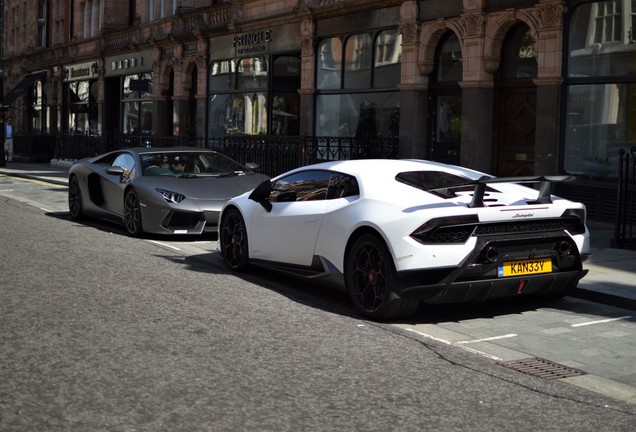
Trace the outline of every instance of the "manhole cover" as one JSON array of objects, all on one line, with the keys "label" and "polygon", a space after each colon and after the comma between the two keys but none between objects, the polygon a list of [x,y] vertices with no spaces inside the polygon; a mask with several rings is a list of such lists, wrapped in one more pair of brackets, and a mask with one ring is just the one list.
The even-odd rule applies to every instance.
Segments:
[{"label": "manhole cover", "polygon": [[515,361],[498,362],[498,364],[523,373],[547,379],[557,379],[585,375],[585,372],[546,360],[538,358],[528,358],[530,359],[513,360]]}]

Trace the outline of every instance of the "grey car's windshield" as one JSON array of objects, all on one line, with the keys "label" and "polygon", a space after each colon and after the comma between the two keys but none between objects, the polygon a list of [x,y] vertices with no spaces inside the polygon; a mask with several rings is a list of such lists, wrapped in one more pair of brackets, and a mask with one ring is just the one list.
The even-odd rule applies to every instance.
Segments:
[{"label": "grey car's windshield", "polygon": [[250,169],[223,155],[215,152],[209,152],[186,151],[176,152],[157,151],[140,154],[140,157],[144,176],[175,176],[187,178],[203,176],[210,176],[219,177],[241,175],[253,172]]}]

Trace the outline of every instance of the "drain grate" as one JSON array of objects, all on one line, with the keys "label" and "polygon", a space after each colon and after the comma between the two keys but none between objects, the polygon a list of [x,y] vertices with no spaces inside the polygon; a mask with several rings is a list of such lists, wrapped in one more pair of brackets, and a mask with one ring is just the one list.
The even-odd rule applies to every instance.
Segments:
[{"label": "drain grate", "polygon": [[513,360],[515,361],[497,362],[502,366],[527,374],[547,379],[557,379],[585,375],[585,372],[546,360],[538,358],[528,358],[530,359]]}]

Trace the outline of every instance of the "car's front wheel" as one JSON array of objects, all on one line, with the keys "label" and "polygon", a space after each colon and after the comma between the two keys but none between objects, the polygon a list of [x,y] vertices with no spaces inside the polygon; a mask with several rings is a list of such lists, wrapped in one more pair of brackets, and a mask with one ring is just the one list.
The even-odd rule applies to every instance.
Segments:
[{"label": "car's front wheel", "polygon": [[75,220],[81,220],[84,216],[83,207],[81,195],[81,191],[79,181],[76,176],[72,176],[69,182],[68,193],[68,202],[69,210],[71,218]]},{"label": "car's front wheel", "polygon": [[223,213],[219,229],[219,243],[221,253],[228,267],[233,270],[238,271],[244,270],[249,266],[248,243],[247,233],[244,220],[240,212],[236,208],[231,208]]},{"label": "car's front wheel", "polygon": [[346,258],[345,271],[346,286],[352,301],[357,310],[365,316],[372,319],[385,320],[412,315],[420,302],[401,298],[398,293],[405,285],[404,281],[397,277],[393,259],[383,240],[378,235],[366,234],[356,239]]},{"label": "car's front wheel", "polygon": [[134,190],[132,188],[126,192],[124,200],[124,222],[127,232],[132,236],[140,236],[143,232],[141,209],[138,196]]}]

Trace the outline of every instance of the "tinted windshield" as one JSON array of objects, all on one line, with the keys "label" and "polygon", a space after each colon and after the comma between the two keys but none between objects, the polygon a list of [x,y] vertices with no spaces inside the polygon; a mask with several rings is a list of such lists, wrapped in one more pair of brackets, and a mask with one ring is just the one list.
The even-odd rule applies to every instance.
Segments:
[{"label": "tinted windshield", "polygon": [[140,155],[143,169],[143,175],[148,176],[168,176],[172,175],[187,176],[218,176],[241,175],[252,172],[251,170],[231,159],[225,156],[215,152],[181,151],[183,152],[160,152],[144,153]]}]

